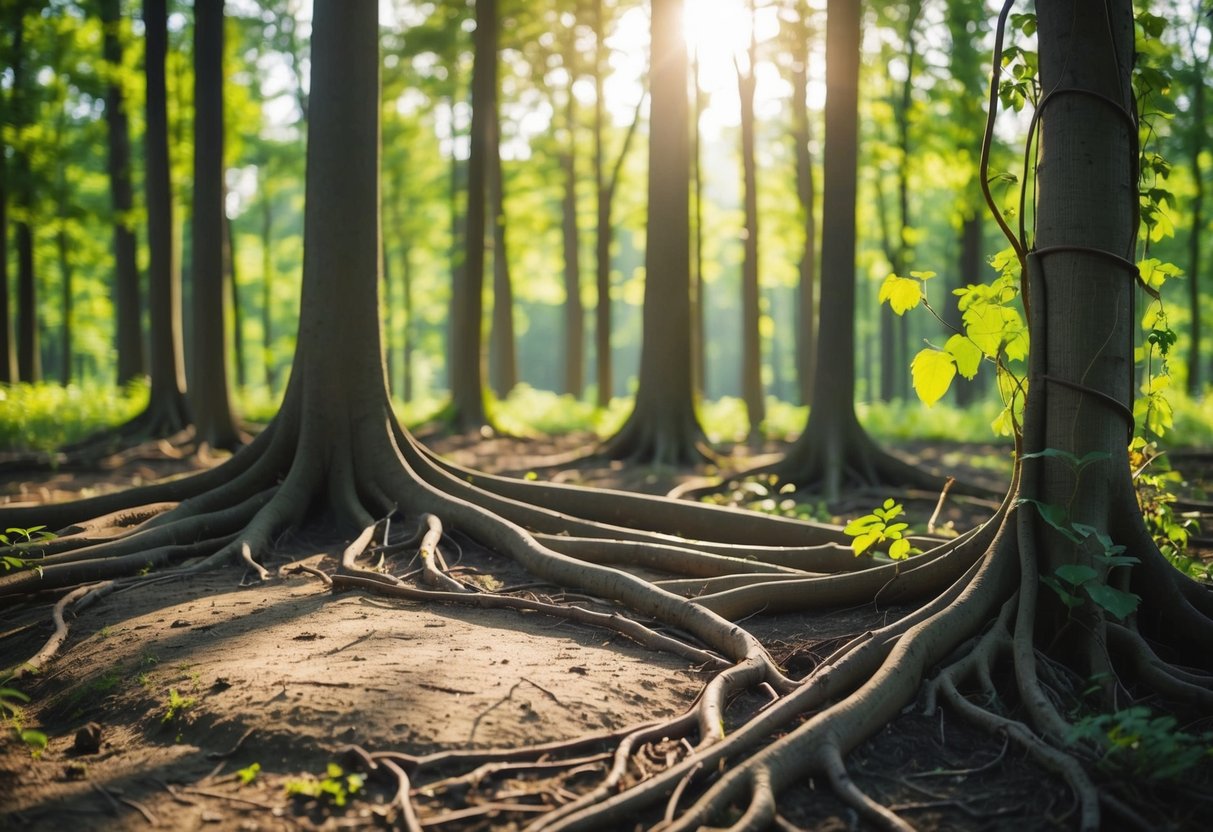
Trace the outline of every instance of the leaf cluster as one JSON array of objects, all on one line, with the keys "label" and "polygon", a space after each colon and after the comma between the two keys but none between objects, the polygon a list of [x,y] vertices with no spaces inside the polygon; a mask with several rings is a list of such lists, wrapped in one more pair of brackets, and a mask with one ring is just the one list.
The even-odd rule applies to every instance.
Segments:
[{"label": "leaf cluster", "polygon": [[906,535],[910,524],[897,519],[904,514],[904,506],[889,498],[871,513],[852,520],[844,528],[844,532],[852,537],[851,547],[856,557],[874,549],[884,543],[888,543],[888,556],[894,560],[901,560],[922,551],[912,546]]},{"label": "leaf cluster", "polygon": [[1088,716],[1075,723],[1067,738],[1068,743],[1091,742],[1102,748],[1103,752],[1097,763],[1099,768],[1117,775],[1155,781],[1176,780],[1213,756],[1213,732],[1193,734],[1179,730],[1176,718],[1169,715],[1155,716],[1147,706],[1134,706],[1114,713]]},{"label": "leaf cluster", "polygon": [[357,773],[345,773],[341,766],[331,761],[327,766],[325,778],[319,779],[310,775],[302,779],[293,779],[286,782],[285,789],[288,796],[299,796],[318,800],[329,803],[335,807],[344,807],[351,796],[361,791],[365,782],[365,776]]}]

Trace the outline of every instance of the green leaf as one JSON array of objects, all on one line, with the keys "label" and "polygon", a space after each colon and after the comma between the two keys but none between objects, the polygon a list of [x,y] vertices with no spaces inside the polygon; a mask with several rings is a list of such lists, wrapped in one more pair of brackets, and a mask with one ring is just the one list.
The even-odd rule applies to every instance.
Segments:
[{"label": "green leaf", "polygon": [[881,537],[880,532],[873,532],[862,534],[856,537],[852,541],[851,546],[855,556],[861,555],[879,541]]},{"label": "green leaf", "polygon": [[874,515],[869,514],[855,519],[849,522],[844,528],[844,533],[853,536],[868,533],[874,528],[878,528],[883,526],[883,521]]},{"label": "green leaf", "polygon": [[1054,578],[1050,576],[1043,576],[1040,581],[1051,588],[1068,608],[1074,608],[1081,604],[1081,598],[1074,595],[1067,590]]},{"label": "green leaf", "polygon": [[912,362],[911,367],[913,386],[920,399],[928,406],[934,405],[946,392],[957,372],[955,359],[947,352],[928,348],[919,352]]},{"label": "green leaf", "polygon": [[898,277],[894,274],[889,274],[881,287],[878,298],[880,303],[889,302],[892,309],[899,316],[919,305],[923,297],[921,282],[914,279]]},{"label": "green leaf", "polygon": [[976,375],[983,357],[982,351],[968,338],[959,334],[954,334],[949,338],[944,347],[945,351],[953,357],[958,371],[966,379],[973,379]]},{"label": "green leaf", "polygon": [[909,539],[902,538],[896,540],[891,544],[888,554],[891,559],[895,560],[908,559],[911,546]]},{"label": "green leaf", "polygon": [[1141,598],[1135,594],[1125,592],[1098,582],[1093,582],[1085,585],[1085,589],[1093,601],[1098,605],[1117,618],[1122,620],[1137,609]]},{"label": "green leaf", "polygon": [[1094,569],[1088,566],[1081,564],[1064,564],[1055,570],[1054,575],[1058,578],[1075,587],[1080,586],[1098,577],[1098,572]]}]

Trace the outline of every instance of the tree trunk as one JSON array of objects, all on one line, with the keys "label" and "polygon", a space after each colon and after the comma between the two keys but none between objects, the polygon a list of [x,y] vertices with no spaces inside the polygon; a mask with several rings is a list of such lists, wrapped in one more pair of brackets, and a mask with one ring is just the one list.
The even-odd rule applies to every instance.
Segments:
[{"label": "tree trunk", "polygon": [[568,27],[563,60],[569,77],[565,95],[565,109],[564,118],[568,135],[567,150],[561,155],[561,165],[564,176],[562,206],[562,239],[563,269],[566,298],[565,305],[564,392],[578,399],[582,397],[584,382],[585,311],[581,295],[580,244],[577,203],[577,183],[576,100],[574,90],[576,45],[574,39],[575,29]]},{"label": "tree trunk", "polygon": [[456,430],[467,432],[479,429],[487,424],[484,397],[483,341],[483,288],[486,241],[486,210],[488,156],[493,135],[493,121],[497,84],[497,0],[475,0],[476,22],[472,79],[472,110],[470,134],[470,153],[467,166],[467,200],[462,265],[457,270],[452,299],[453,308],[450,339],[451,360],[449,370],[452,399],[452,423]]},{"label": "tree trunk", "polygon": [[[61,347],[59,376],[61,385],[70,385],[72,375],[73,337],[73,276],[69,253],[69,244],[66,228],[61,224],[57,236],[57,250],[61,279]],[[64,221],[63,207],[61,203],[61,223]]]},{"label": "tree trunk", "polygon": [[681,32],[682,0],[654,0],[652,13],[651,108],[649,143],[648,211],[645,264],[646,274],[643,316],[643,335],[638,389],[634,409],[622,429],[606,443],[604,450],[612,456],[663,465],[681,465],[702,461],[704,436],[697,417],[691,379],[690,205],[690,139],[687,50]]},{"label": "tree trunk", "polygon": [[507,224],[504,206],[504,181],[501,161],[497,111],[494,105],[492,136],[488,149],[490,166],[488,180],[489,202],[492,211],[493,271],[493,298],[490,357],[491,383],[498,399],[505,399],[516,385],[518,377],[513,308],[513,297],[508,255]]},{"label": "tree trunk", "polygon": [[223,241],[224,204],[223,129],[223,95],[224,13],[222,0],[197,5],[195,9],[195,86],[194,203],[191,246],[192,256],[192,372],[189,383],[190,400],[200,442],[216,448],[232,449],[241,443],[230,405],[227,369],[227,336],[225,326]]},{"label": "tree trunk", "polygon": [[8,163],[5,145],[0,142],[0,384],[9,384],[17,379],[13,338],[13,330],[11,326],[8,241],[9,237],[7,171]]},{"label": "tree trunk", "polygon": [[1187,391],[1193,397],[1199,395],[1202,389],[1202,336],[1201,293],[1202,238],[1206,223],[1204,212],[1205,185],[1201,162],[1201,152],[1205,148],[1208,127],[1205,122],[1206,82],[1204,75],[1208,68],[1208,55],[1206,60],[1198,65],[1191,94],[1191,131],[1188,143],[1188,155],[1194,183],[1194,192],[1190,201],[1191,222],[1189,228],[1187,277],[1189,293],[1190,327]]},{"label": "tree trunk", "polygon": [[749,424],[749,442],[758,444],[762,437],[762,425],[765,420],[765,403],[762,376],[762,354],[760,328],[761,308],[761,292],[759,282],[759,228],[755,140],[754,98],[756,83],[757,42],[752,30],[748,53],[748,69],[737,72],[740,107],[744,205],[744,256],[742,274],[742,388]]},{"label": "tree trunk", "polygon": [[809,33],[807,24],[808,6],[805,0],[797,2],[797,32],[792,78],[793,143],[795,152],[797,193],[803,219],[803,246],[799,263],[799,281],[797,291],[796,359],[800,405],[811,404],[817,360],[816,353],[817,301],[816,297],[817,253],[815,202],[816,192],[812,156],[810,150],[811,133],[807,102],[808,87]]},{"label": "tree trunk", "polygon": [[240,295],[234,230],[231,219],[227,216],[225,211],[223,217],[223,250],[224,272],[230,297],[230,306],[232,314],[232,356],[235,373],[235,381],[237,389],[244,389],[247,385],[243,331],[243,308]]},{"label": "tree trunk", "polygon": [[[984,267],[982,259],[983,243],[983,223],[981,215],[976,213],[963,218],[961,225],[961,239],[957,283],[951,288],[961,288],[971,283],[980,282]],[[980,398],[984,382],[984,374],[980,373],[972,380],[959,378],[955,386],[955,394],[956,404],[964,409]],[[945,320],[960,332],[963,328],[963,321],[956,303],[949,302],[946,306]]]},{"label": "tree trunk", "polygon": [[405,317],[403,331],[402,360],[402,397],[405,402],[413,402],[414,394],[413,360],[415,333],[414,305],[412,295],[412,267],[411,248],[406,244],[402,255],[401,278],[402,308]]},{"label": "tree trunk", "polygon": [[272,249],[273,219],[272,194],[265,188],[262,198],[262,215],[261,242],[262,264],[262,301],[261,305],[263,340],[262,355],[265,383],[271,394],[277,389],[278,384],[276,360],[274,354],[273,298],[274,270]]},{"label": "tree trunk", "polygon": [[[1132,328],[1135,324],[1133,264],[1136,235],[1137,181],[1133,167],[1137,131],[1128,72],[1133,62],[1133,19],[1127,0],[1106,7],[1098,0],[1076,0],[1070,3],[1038,3],[1041,83],[1051,94],[1040,105],[1040,157],[1037,181],[1037,235],[1029,263],[1029,319],[1034,321],[1030,383],[1032,412],[1025,423],[1025,451],[1057,449],[1081,459],[1089,453],[1105,454],[1110,458],[1087,467],[1085,475],[1058,458],[1045,457],[1025,465],[1024,496],[1046,506],[1066,507],[1066,523],[1087,525],[1106,533],[1118,519],[1109,510],[1135,512],[1126,446],[1132,427],[1132,404],[1135,392]],[[1073,649],[1085,674],[1104,670],[1087,664],[1090,639],[1103,642],[1103,618],[1090,602],[1070,611],[1052,593],[1042,593],[1041,632],[1073,634]],[[1093,559],[1088,547],[1074,547],[1053,530],[1042,530],[1044,546],[1038,554],[1039,574],[1048,576],[1064,564]],[[1085,55],[1085,61],[1071,61],[1070,55]]]},{"label": "tree trunk", "polygon": [[706,341],[708,302],[703,265],[703,202],[703,178],[700,125],[705,107],[705,98],[700,81],[700,55],[697,47],[691,58],[692,63],[691,72],[693,95],[693,107],[691,119],[691,135],[692,227],[691,243],[692,251],[692,306],[691,329],[692,353],[692,388],[696,396],[704,396],[707,388],[707,354]]},{"label": "tree trunk", "polygon": [[[32,220],[33,200],[30,165],[27,148],[18,145],[14,150],[14,205],[17,266],[16,351],[16,381],[35,382],[41,380],[41,374],[36,313],[36,285],[34,269]],[[12,82],[10,94],[10,120],[19,130],[30,122],[27,85],[24,57],[24,9],[16,13],[16,26],[13,38]]]},{"label": "tree trunk", "polygon": [[115,344],[117,352],[117,382],[122,386],[146,371],[141,328],[141,307],[139,277],[136,261],[136,239],[132,217],[134,206],[131,179],[131,144],[125,97],[121,79],[124,49],[119,30],[121,19],[119,0],[101,0],[100,9],[104,35],[103,44],[104,60],[112,74],[105,93],[105,113],[108,130],[108,171],[114,220],[113,247],[115,264],[113,290],[115,313]]}]

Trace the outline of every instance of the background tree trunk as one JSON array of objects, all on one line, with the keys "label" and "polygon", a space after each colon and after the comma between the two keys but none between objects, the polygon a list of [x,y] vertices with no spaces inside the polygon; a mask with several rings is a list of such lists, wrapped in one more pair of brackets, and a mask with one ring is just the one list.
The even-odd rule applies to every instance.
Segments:
[{"label": "background tree trunk", "polygon": [[193,346],[191,360],[193,370],[189,382],[190,401],[200,441],[213,447],[230,449],[240,445],[240,439],[230,405],[227,365],[227,336],[225,327],[223,242],[224,200],[223,40],[224,14],[222,0],[215,0],[195,6],[195,85],[194,203],[191,248]]},{"label": "background tree trunk", "polygon": [[565,303],[564,392],[578,399],[582,396],[584,384],[585,311],[581,295],[580,243],[577,204],[577,180],[578,174],[576,100],[573,89],[576,72],[575,27],[569,26],[565,34],[563,60],[568,76],[568,85],[565,91],[565,105],[564,120],[567,132],[567,147],[561,158],[561,165],[564,176],[562,206],[562,246],[564,282],[566,297]]},{"label": "background tree trunk", "polygon": [[165,63],[167,52],[167,0],[143,0],[143,17],[145,30],[146,130],[144,141],[149,260],[148,269],[148,288],[150,320],[150,387],[148,411],[158,425],[150,429],[150,434],[167,436],[186,428],[191,422],[186,405],[182,337],[181,276],[174,221],[169,151]]},{"label": "background tree trunk", "polygon": [[610,456],[667,465],[680,465],[701,461],[704,436],[696,415],[691,376],[690,204],[690,139],[687,48],[682,32],[683,3],[679,0],[653,0],[650,81],[651,87],[648,196],[642,348],[638,389],[634,409],[622,429],[604,445]]},{"label": "background tree trunk", "polygon": [[120,36],[121,16],[119,0],[100,0],[101,19],[103,26],[103,53],[109,76],[105,96],[105,115],[108,128],[108,170],[114,219],[113,246],[115,267],[113,289],[115,313],[115,342],[117,353],[117,382],[121,385],[146,372],[141,321],[140,281],[136,261],[136,239],[132,216],[134,205],[131,181],[131,143],[125,96],[122,86],[124,47]]},{"label": "background tree trunk", "polygon": [[517,384],[518,377],[513,295],[508,256],[507,221],[504,206],[504,181],[500,152],[499,115],[494,101],[492,120],[492,138],[488,145],[489,161],[488,191],[493,220],[492,229],[493,253],[493,285],[494,301],[492,313],[490,363],[491,381],[496,397],[504,400]]},{"label": "background tree trunk", "polygon": [[[762,344],[760,331],[761,301],[759,265],[759,230],[755,136],[754,100],[756,85],[757,42],[752,27],[748,53],[748,67],[744,70],[737,68],[741,129],[741,153],[743,174],[744,228],[744,255],[742,273],[742,388],[749,424],[749,440],[753,445],[761,442],[762,424],[765,420],[765,402],[762,375]],[[754,8],[751,2],[750,12],[753,17]]]},{"label": "background tree trunk", "polygon": [[804,240],[800,259],[796,311],[796,361],[800,404],[811,404],[817,359],[816,354],[817,302],[816,293],[817,264],[816,191],[812,157],[810,149],[811,133],[807,102],[808,91],[809,31],[807,20],[809,9],[806,0],[797,0],[792,79],[793,142],[795,155],[797,193],[803,218]]},{"label": "background tree trunk", "polygon": [[235,235],[231,220],[225,212],[223,218],[223,248],[224,274],[226,278],[227,290],[230,294],[230,306],[232,314],[232,355],[236,387],[243,390],[247,385],[243,331],[243,308],[240,295],[237,265],[237,253],[235,247]]},{"label": "background tree trunk", "polygon": [[476,22],[472,79],[472,105],[470,151],[467,167],[467,199],[462,266],[457,269],[452,301],[450,383],[452,395],[452,423],[457,431],[476,431],[487,423],[484,399],[483,339],[483,290],[486,232],[488,155],[493,138],[493,121],[497,84],[497,0],[475,0]]}]

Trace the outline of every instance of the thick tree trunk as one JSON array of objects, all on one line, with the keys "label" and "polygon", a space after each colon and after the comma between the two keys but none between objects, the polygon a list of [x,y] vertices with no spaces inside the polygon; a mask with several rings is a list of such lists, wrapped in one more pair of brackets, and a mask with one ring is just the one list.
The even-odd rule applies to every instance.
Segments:
[{"label": "thick tree trunk", "polygon": [[704,436],[697,417],[691,380],[690,204],[690,139],[687,49],[681,32],[682,0],[654,0],[652,13],[651,106],[649,145],[648,214],[645,263],[646,272],[641,360],[638,391],[633,411],[620,431],[606,443],[605,451],[613,456],[658,464],[679,465],[701,461]]},{"label": "thick tree trunk", "polygon": [[760,330],[761,298],[759,275],[759,227],[755,138],[754,98],[757,79],[756,74],[757,44],[752,33],[749,47],[748,68],[743,72],[738,68],[738,88],[740,104],[744,215],[744,256],[742,272],[742,388],[749,424],[749,442],[761,442],[762,425],[765,420],[765,402],[762,375],[762,346]]},{"label": "thick tree trunk", "polygon": [[[7,384],[16,380],[15,347],[13,340],[13,330],[11,326],[8,241],[9,237],[7,171],[7,153],[0,152],[0,384]],[[0,142],[0,151],[4,151],[6,147]]]},{"label": "thick tree trunk", "polygon": [[594,125],[594,156],[596,204],[595,269],[596,300],[595,305],[595,319],[596,405],[603,409],[609,406],[613,391],[611,336],[612,322],[610,288],[610,252],[612,236],[611,219],[611,200],[613,193],[608,187],[604,148],[605,114],[604,76],[606,72],[605,29],[602,0],[594,0],[593,15],[595,38],[594,74],[595,96]]},{"label": "thick tree trunk", "polygon": [[452,396],[452,424],[459,431],[477,430],[487,424],[484,397],[483,339],[483,291],[486,233],[488,156],[493,135],[492,115],[494,111],[497,85],[497,0],[475,0],[476,22],[472,79],[472,110],[470,134],[470,153],[467,165],[467,195],[462,264],[456,271],[452,301],[453,311],[451,323],[449,376]]},{"label": "thick tree trunk", "polygon": [[[61,225],[57,235],[57,251],[60,269],[61,283],[61,347],[59,376],[61,385],[70,385],[72,375],[73,339],[73,274],[69,254],[69,244],[67,230]],[[65,221],[64,207],[61,203],[60,209],[61,224]]]},{"label": "thick tree trunk", "polygon": [[224,203],[223,132],[223,64],[224,16],[222,0],[197,5],[195,9],[195,86],[194,205],[192,229],[192,372],[189,382],[190,401],[200,441],[213,447],[231,449],[241,444],[230,404],[227,368],[227,337],[225,327],[223,240]]},{"label": "thick tree trunk", "polygon": [[105,99],[105,113],[108,130],[108,171],[114,222],[113,247],[115,264],[113,290],[115,313],[115,342],[117,353],[117,380],[120,385],[125,384],[146,371],[141,328],[141,307],[139,277],[136,261],[136,239],[132,215],[134,206],[131,179],[131,144],[125,97],[121,80],[124,50],[119,30],[121,19],[119,0],[101,0],[100,9],[104,35],[103,42],[104,59],[113,74],[106,88]]},{"label": "thick tree trunk", "polygon": [[692,258],[692,306],[691,329],[692,353],[692,388],[696,396],[704,396],[707,386],[707,353],[706,340],[708,304],[703,265],[704,220],[703,215],[703,174],[700,125],[705,107],[705,98],[700,81],[700,56],[697,48],[692,56],[691,74],[692,78],[693,102],[691,129],[692,232],[691,236]]},{"label": "thick tree trunk", "polygon": [[[37,310],[37,289],[35,272],[33,230],[29,221],[21,221],[16,224],[16,241],[18,268],[17,299],[17,360],[18,380],[25,382],[38,382],[42,379]],[[32,206],[32,200],[26,197],[24,208],[28,217]]]}]

